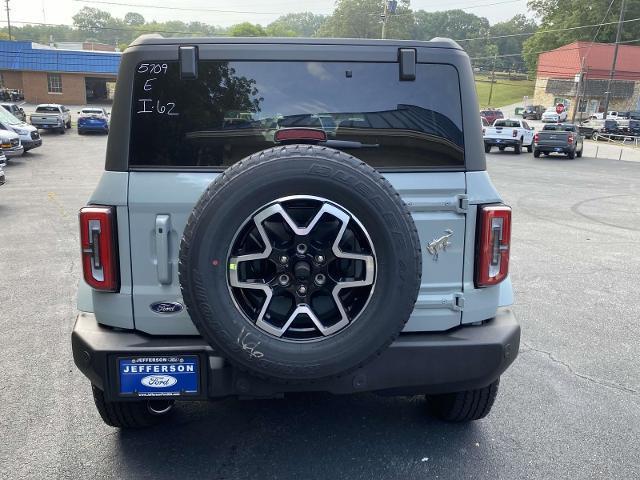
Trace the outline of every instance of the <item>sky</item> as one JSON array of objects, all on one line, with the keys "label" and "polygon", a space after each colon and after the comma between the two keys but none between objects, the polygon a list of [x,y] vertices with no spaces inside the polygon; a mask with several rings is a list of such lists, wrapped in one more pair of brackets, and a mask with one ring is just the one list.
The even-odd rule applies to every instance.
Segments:
[{"label": "sky", "polygon": [[[69,0],[9,0],[12,21],[18,26],[23,22],[36,22],[62,24],[72,24],[72,16],[85,5],[107,11],[117,18],[130,11],[135,11],[142,14],[146,20],[168,21],[166,20],[199,21],[213,25],[226,26],[246,21],[266,25],[282,14],[309,11],[319,14],[330,14],[334,5],[334,0],[274,0],[270,1],[250,0],[236,0],[230,1],[208,0],[108,0],[106,4],[98,0],[89,1]],[[450,0],[450,3],[439,0],[411,0],[411,9],[431,11],[459,8],[471,13],[488,18],[491,24],[508,19],[517,14],[527,12],[526,6],[527,0]],[[6,26],[6,13],[2,4],[0,25]],[[229,10],[235,12],[224,12],[198,11],[199,8]],[[171,8],[178,7],[184,9],[194,9],[194,11],[178,11]],[[137,6],[116,6],[117,3]],[[165,9],[157,8],[159,6],[169,7]],[[136,5],[146,5],[149,7],[141,7]]]}]

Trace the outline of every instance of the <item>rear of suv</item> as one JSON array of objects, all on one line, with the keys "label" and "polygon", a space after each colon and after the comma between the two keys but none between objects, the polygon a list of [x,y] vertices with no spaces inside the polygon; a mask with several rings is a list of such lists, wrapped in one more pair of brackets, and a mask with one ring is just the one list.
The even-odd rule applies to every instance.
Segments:
[{"label": "rear of suv", "polygon": [[105,172],[80,217],[83,276],[78,293],[79,314],[71,337],[75,363],[91,382],[96,406],[105,423],[121,428],[149,426],[165,418],[176,402],[229,397],[276,397],[290,392],[321,391],[342,394],[361,392],[425,396],[430,411],[447,421],[470,421],[486,416],[494,403],[500,376],[518,354],[520,330],[510,309],[512,289],[508,275],[511,215],[487,175],[472,71],[467,54],[451,40],[424,42],[363,40],[245,39],[168,39],[144,35],[123,53],[112,113]]}]

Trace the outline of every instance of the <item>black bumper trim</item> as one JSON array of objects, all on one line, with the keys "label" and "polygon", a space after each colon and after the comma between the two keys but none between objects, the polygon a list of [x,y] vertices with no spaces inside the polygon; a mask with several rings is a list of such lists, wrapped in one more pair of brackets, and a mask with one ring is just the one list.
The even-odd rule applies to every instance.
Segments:
[{"label": "black bumper trim", "polygon": [[521,142],[517,139],[501,139],[499,143],[498,141],[491,139],[485,139],[484,141],[485,145],[496,146],[514,147],[520,143]]},{"label": "black bumper trim", "polygon": [[115,358],[124,355],[165,355],[169,353],[196,354],[200,356],[203,373],[202,382],[202,397],[249,396],[262,397],[297,391],[323,391],[340,394],[370,391],[393,394],[445,393],[485,387],[497,379],[515,359],[519,351],[520,329],[511,310],[504,308],[498,310],[496,317],[479,326],[462,326],[446,332],[415,334],[403,334],[374,361],[343,377],[306,384],[283,384],[256,378],[233,367],[221,357],[200,337],[156,337],[132,331],[116,330],[99,325],[93,314],[79,313],[72,335],[72,348],[75,363],[90,381],[105,392],[106,399],[126,400],[117,396],[115,372]]},{"label": "black bumper trim", "polygon": [[[540,152],[557,153],[568,153],[574,151],[575,151],[575,147],[554,146],[536,145],[535,144],[534,149],[540,151]],[[557,149],[561,149],[562,150],[557,150]]]}]

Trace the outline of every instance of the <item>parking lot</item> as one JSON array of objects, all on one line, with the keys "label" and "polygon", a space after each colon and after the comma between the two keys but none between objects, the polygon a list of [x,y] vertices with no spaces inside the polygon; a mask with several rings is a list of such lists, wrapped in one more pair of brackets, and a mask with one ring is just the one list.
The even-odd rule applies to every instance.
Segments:
[{"label": "parking lot", "polygon": [[321,394],[294,395],[283,400],[226,401],[179,405],[168,425],[145,431],[121,431],[105,426],[94,409],[90,385],[72,362],[70,338],[75,312],[76,287],[81,274],[76,213],[83,206],[101,174],[107,137],[99,135],[78,136],[74,129],[65,134],[43,133],[44,145],[6,166],[7,184],[0,188],[0,306],[0,364],[2,368],[0,395],[0,478],[284,478],[361,479],[382,478],[637,478],[640,467],[637,450],[640,433],[640,331],[637,311],[640,295],[640,163],[596,158],[588,149],[582,159],[544,158],[495,151],[488,156],[488,167],[494,183],[514,212],[511,273],[516,295],[515,312],[523,327],[520,357],[502,378],[501,391],[490,416],[471,425],[448,425],[427,417],[421,399],[385,398],[368,394],[340,398]]}]

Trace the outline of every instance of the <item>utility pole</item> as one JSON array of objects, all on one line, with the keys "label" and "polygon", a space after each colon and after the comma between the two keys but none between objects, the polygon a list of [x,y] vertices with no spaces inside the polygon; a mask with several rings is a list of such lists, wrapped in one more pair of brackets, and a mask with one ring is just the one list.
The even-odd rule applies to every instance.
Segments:
[{"label": "utility pole", "polygon": [[491,103],[493,87],[495,79],[495,72],[497,57],[497,51],[494,55],[493,65],[492,70],[489,96],[488,103],[487,107],[491,108]]},{"label": "utility pole", "polygon": [[574,123],[576,115],[580,106],[581,94],[581,89],[583,84],[584,72],[585,61],[585,57],[582,57],[580,70],[577,84],[576,89],[575,103],[572,115],[571,122]]},{"label": "utility pole", "polygon": [[604,119],[608,118],[607,117],[611,92],[611,87],[612,81],[615,75],[616,64],[617,62],[618,51],[621,34],[624,18],[624,14],[625,0],[621,0],[621,5],[618,26],[617,25],[616,40],[614,51],[613,60],[609,79],[608,81],[604,107]]},{"label": "utility pole", "polygon": [[11,26],[10,19],[10,15],[9,0],[5,0],[6,6],[7,19],[8,31],[9,40],[12,40]]},{"label": "utility pole", "polygon": [[386,38],[386,25],[390,15],[394,14],[396,10],[397,6],[397,0],[384,0],[384,10],[382,16],[381,14],[382,20],[382,27],[381,38],[384,39]]}]

